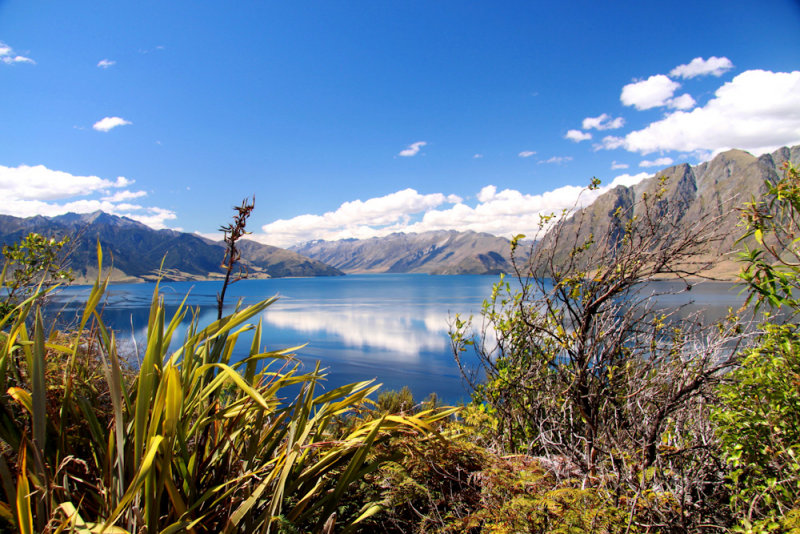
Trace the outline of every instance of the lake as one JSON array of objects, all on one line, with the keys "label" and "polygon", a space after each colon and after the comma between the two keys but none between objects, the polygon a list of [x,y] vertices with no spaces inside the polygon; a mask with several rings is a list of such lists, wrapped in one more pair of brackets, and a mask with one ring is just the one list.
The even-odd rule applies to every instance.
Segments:
[{"label": "lake", "polygon": [[[328,387],[375,378],[387,388],[398,389],[407,385],[419,401],[433,391],[448,403],[468,400],[469,395],[452,356],[448,334],[449,325],[456,313],[466,316],[477,313],[498,277],[473,275],[434,276],[423,274],[381,274],[334,277],[243,280],[229,286],[226,298],[226,309],[232,308],[239,299],[250,304],[277,294],[281,298],[263,313],[263,341],[268,351],[308,343],[296,354],[310,371],[318,359],[328,371]],[[109,286],[103,317],[132,354],[136,347],[143,348],[149,308],[154,284],[115,284]],[[200,324],[205,325],[216,319],[216,295],[221,287],[221,282],[171,282],[160,284],[169,313],[173,313],[187,293],[189,306],[200,308]],[[711,317],[721,316],[728,307],[738,307],[743,299],[729,283],[705,283],[696,285],[689,293],[661,297],[661,304],[675,307],[693,300],[692,309],[704,308]],[[52,301],[66,318],[82,307],[89,288],[77,286],[62,289]],[[680,283],[658,282],[658,289],[679,288]],[[243,337],[239,342],[242,354],[249,348],[249,340]],[[181,340],[184,333],[178,332],[174,339]]]}]

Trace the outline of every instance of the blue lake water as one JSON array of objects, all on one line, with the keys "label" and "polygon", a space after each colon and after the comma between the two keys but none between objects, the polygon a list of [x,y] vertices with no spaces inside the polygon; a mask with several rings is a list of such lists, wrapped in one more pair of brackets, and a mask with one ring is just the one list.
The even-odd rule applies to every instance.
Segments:
[{"label": "blue lake water", "polygon": [[[309,371],[318,360],[327,369],[329,387],[373,378],[391,390],[409,386],[418,401],[434,391],[446,402],[467,400],[469,395],[452,356],[448,334],[449,325],[456,313],[466,316],[478,313],[498,276],[435,276],[420,274],[383,274],[333,277],[256,280],[244,280],[229,286],[225,308],[232,308],[239,299],[250,304],[277,294],[281,298],[262,314],[264,344],[267,351],[308,343],[296,353]],[[148,315],[154,284],[117,284],[109,286],[103,314],[105,323],[115,330],[130,354],[143,347]],[[188,305],[199,309],[200,324],[205,325],[216,319],[216,295],[221,282],[174,282],[160,284],[168,310],[171,314],[188,293]],[[730,284],[704,283],[695,286],[691,292],[663,297],[659,301],[666,306],[679,306],[693,299],[692,309],[705,309],[710,316],[718,317],[729,307],[738,307],[743,299]],[[62,316],[68,317],[81,307],[88,290],[84,287],[70,287],[62,289],[53,302],[62,309]],[[677,283],[659,282],[659,289],[681,286]],[[242,355],[249,347],[249,339],[239,341]],[[182,331],[174,339],[182,339]]]}]

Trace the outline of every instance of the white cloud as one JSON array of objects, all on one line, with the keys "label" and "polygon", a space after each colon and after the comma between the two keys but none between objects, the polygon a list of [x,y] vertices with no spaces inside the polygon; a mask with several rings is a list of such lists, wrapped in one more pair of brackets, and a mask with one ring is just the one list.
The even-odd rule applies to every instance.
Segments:
[{"label": "white cloud", "polygon": [[102,59],[97,63],[97,67],[101,68],[106,69],[114,65],[115,65],[116,61],[107,59]]},{"label": "white cloud", "polygon": [[420,152],[421,148],[427,145],[427,142],[423,141],[420,141],[413,143],[399,153],[398,155],[404,157],[412,157],[416,155]]},{"label": "white cloud", "polygon": [[490,200],[495,196],[497,188],[493,185],[487,185],[481,189],[476,198],[477,198],[479,202],[486,202]]},{"label": "white cloud", "polygon": [[118,215],[123,215],[140,222],[154,229],[163,229],[167,228],[166,221],[177,219],[177,215],[171,210],[155,207],[142,208],[145,213],[115,213]]},{"label": "white cloud", "polygon": [[0,197],[3,201],[0,211],[5,214],[21,217],[28,217],[36,215],[54,216],[70,212],[81,213],[89,213],[100,210],[113,214],[132,218],[157,229],[165,228],[165,222],[177,218],[174,212],[161,208],[131,204],[124,201],[145,196],[144,191],[130,191],[123,189],[133,184],[133,181],[121,176],[114,180],[104,179],[97,176],[81,176],[49,169],[43,165],[10,167],[0,165]]},{"label": "white cloud", "polygon": [[484,157],[484,155],[479,153],[477,153],[473,155],[474,160],[475,159],[479,159]]},{"label": "white cloud", "polygon": [[669,157],[663,157],[653,160],[644,160],[639,163],[639,167],[651,167],[662,166],[660,167],[668,166],[673,164],[673,159]]},{"label": "white cloud", "polygon": [[519,153],[518,156],[522,158],[527,158],[532,156],[536,154],[536,152],[534,151],[523,151]]},{"label": "white cloud", "polygon": [[143,191],[132,191],[124,190],[109,196],[103,197],[102,200],[112,202],[121,202],[147,196],[147,192]]},{"label": "white cloud", "polygon": [[610,184],[604,190],[614,189],[613,188],[621,185],[622,186],[630,187],[637,184],[643,180],[653,175],[647,172],[642,172],[634,175],[626,174],[620,175],[614,178]]},{"label": "white cloud", "polygon": [[576,129],[572,129],[566,133],[565,138],[571,140],[575,142],[579,142],[591,139],[592,137],[591,133],[581,131]]},{"label": "white cloud", "polygon": [[4,200],[50,200],[59,199],[105,191],[115,188],[127,187],[133,182],[121,176],[113,181],[94,176],[77,176],[61,171],[51,170],[42,165],[32,166],[23,165],[16,167],[8,167],[0,165],[0,189]]},{"label": "white cloud", "polygon": [[582,127],[584,130],[595,129],[602,130],[617,129],[622,127],[626,123],[622,117],[613,118],[613,120],[610,115],[604,113],[596,117],[588,117],[583,119],[582,123]]},{"label": "white cloud", "polygon": [[646,80],[638,81],[624,86],[621,93],[620,99],[623,104],[627,106],[633,106],[639,110],[643,110],[666,105],[680,85],[666,76],[662,74],[651,76]]},{"label": "white cloud", "polygon": [[612,170],[625,169],[629,168],[629,165],[624,163],[619,163],[615,161],[612,161],[611,168]]},{"label": "white cloud", "polygon": [[595,150],[606,149],[610,150],[618,148],[623,147],[625,143],[625,139],[621,137],[613,136],[607,136],[602,139],[601,144],[595,144],[594,147]]},{"label": "white cloud", "polygon": [[690,109],[695,106],[696,102],[692,96],[686,93],[676,97],[668,100],[667,104],[670,108],[682,110]]},{"label": "white cloud", "polygon": [[708,103],[691,111],[676,111],[642,129],[627,134],[624,139],[605,142],[603,148],[616,148],[623,145],[629,151],[645,154],[657,151],[672,150],[685,152],[706,151],[716,153],[732,148],[738,148],[758,154],[769,152],[782,146],[800,144],[800,71],[786,72],[774,72],[762,70],[751,70],[741,73],[720,87]]},{"label": "white cloud", "polygon": [[690,63],[677,66],[670,72],[670,76],[684,78],[693,78],[697,76],[710,75],[718,77],[733,67],[732,61],[725,57],[720,57],[712,56],[705,60],[701,57],[694,58]]},{"label": "white cloud", "polygon": [[98,131],[107,132],[114,128],[120,126],[133,124],[131,122],[119,117],[114,117],[106,117],[98,121],[93,125],[93,129]]},{"label": "white cloud", "polygon": [[34,60],[28,57],[17,54],[11,47],[0,41],[0,62],[5,64],[26,63],[31,64],[35,64]]},{"label": "white cloud", "polygon": [[[486,185],[476,194],[474,206],[455,195],[433,194],[421,195],[410,188],[381,197],[344,203],[337,210],[320,215],[306,214],[286,220],[277,220],[262,227],[263,234],[253,234],[250,238],[273,245],[285,246],[316,239],[336,240],[346,238],[367,238],[387,235],[393,232],[420,232],[436,230],[451,230],[485,232],[507,237],[522,233],[532,238],[539,232],[540,215],[560,212],[588,205],[605,192],[619,185],[632,186],[651,174],[644,172],[634,175],[624,174],[616,177],[607,185],[591,192],[582,186],[569,185],[536,195],[525,194],[513,189],[498,190],[494,184]],[[206,237],[218,240],[220,236],[210,235]]]},{"label": "white cloud", "polygon": [[569,156],[554,156],[546,160],[541,160],[536,163],[540,164],[559,164],[571,161],[573,158]]},{"label": "white cloud", "polygon": [[339,239],[353,237],[370,237],[380,230],[390,234],[394,228],[408,224],[412,215],[424,212],[442,204],[461,202],[460,196],[452,195],[447,196],[440,193],[423,195],[410,188],[381,197],[372,198],[365,201],[357,200],[343,203],[337,210],[320,215],[307,214],[288,219],[277,220],[261,227],[267,237],[267,242],[281,245],[295,243],[312,239]]},{"label": "white cloud", "polygon": [[506,189],[498,192],[494,186],[488,186],[483,188],[479,194],[479,202],[474,208],[461,202],[448,209],[427,211],[421,221],[407,227],[407,231],[423,231],[444,229],[471,230],[509,237],[518,233],[524,233],[531,238],[536,234],[539,227],[540,215],[573,208],[576,204],[586,205],[598,195],[579,186],[566,186],[538,195],[528,195],[515,190]]}]

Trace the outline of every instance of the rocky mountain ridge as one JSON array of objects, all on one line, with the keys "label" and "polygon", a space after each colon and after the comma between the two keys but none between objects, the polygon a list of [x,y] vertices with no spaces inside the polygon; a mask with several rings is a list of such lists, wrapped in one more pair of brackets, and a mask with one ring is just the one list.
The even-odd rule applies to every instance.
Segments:
[{"label": "rocky mountain ridge", "polygon": [[294,251],[334,266],[348,273],[417,273],[440,274],[495,274],[511,271],[509,240],[486,233],[460,232],[451,230],[416,233],[394,233],[387,236],[364,239],[348,239],[336,241],[317,240],[290,247]]},{"label": "rocky mountain ridge", "polygon": [[[564,235],[578,234],[578,242],[583,242],[590,234],[599,235],[609,227],[612,216],[618,209],[628,217],[639,216],[643,195],[654,195],[662,186],[666,188],[663,198],[676,217],[676,223],[688,228],[705,218],[717,218],[715,223],[720,237],[714,251],[709,251],[707,259],[715,262],[715,266],[704,274],[716,278],[734,280],[741,267],[734,253],[742,246],[736,243],[744,232],[739,225],[739,209],[744,203],[761,197],[766,190],[765,182],[775,183],[782,175],[782,166],[786,161],[800,162],[800,146],[780,148],[772,153],[756,157],[745,151],[734,149],[719,154],[709,161],[694,166],[684,163],[668,167],[632,187],[619,186],[597,198],[593,203],[574,214],[564,227]],[[569,253],[566,249],[559,253]]]}]

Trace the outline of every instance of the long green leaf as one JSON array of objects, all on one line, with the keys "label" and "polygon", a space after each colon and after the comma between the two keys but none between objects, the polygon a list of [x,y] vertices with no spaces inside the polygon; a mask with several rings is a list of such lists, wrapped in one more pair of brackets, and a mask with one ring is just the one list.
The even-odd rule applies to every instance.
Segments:
[{"label": "long green leaf", "polygon": [[163,307],[154,302],[155,310],[151,313],[152,317],[148,331],[148,342],[139,373],[135,406],[134,421],[134,465],[140,464],[145,442],[147,423],[150,416],[151,402],[155,389],[155,378],[161,343],[161,336],[163,332]]},{"label": "long green leaf", "polygon": [[220,375],[206,387],[204,391],[200,394],[200,399],[204,399],[216,391],[220,386],[226,377],[233,381],[242,391],[256,402],[264,409],[269,409],[269,405],[260,393],[254,388],[247,384],[243,378],[230,366],[220,363],[211,363],[199,367],[197,373],[201,374],[207,369],[216,368],[221,370],[224,375]]},{"label": "long green leaf", "polygon": [[155,436],[148,444],[147,451],[140,464],[134,479],[127,489],[124,495],[110,515],[103,524],[103,529],[107,528],[114,524],[130,502],[136,497],[144,484],[148,476],[155,467],[155,461],[163,440],[163,436]]},{"label": "long green leaf", "polygon": [[17,521],[21,534],[33,534],[33,517],[31,507],[31,501],[32,497],[27,474],[26,457],[26,448],[22,447],[20,451],[20,456],[18,461],[19,469],[17,480],[16,505],[17,513]]},{"label": "long green leaf", "polygon": [[44,329],[41,310],[37,308],[35,317],[34,342],[30,372],[32,389],[31,393],[32,399],[32,418],[33,436],[37,447],[43,452],[46,447],[46,427],[47,423],[46,400],[45,369],[45,354]]}]

